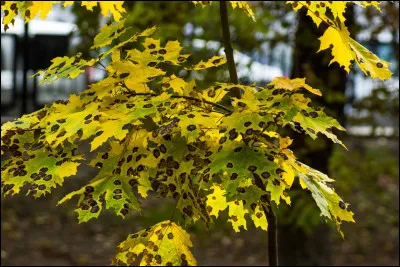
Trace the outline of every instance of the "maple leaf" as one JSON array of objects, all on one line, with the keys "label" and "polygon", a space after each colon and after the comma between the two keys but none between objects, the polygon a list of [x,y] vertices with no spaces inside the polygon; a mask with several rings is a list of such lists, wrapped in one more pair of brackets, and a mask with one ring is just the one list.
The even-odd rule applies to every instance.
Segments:
[{"label": "maple leaf", "polygon": [[92,11],[93,11],[93,7],[97,6],[98,5],[98,1],[82,1],[81,5],[85,7],[86,7],[87,10]]},{"label": "maple leaf", "polygon": [[390,63],[380,59],[374,54],[358,43],[351,38],[350,37],[347,28],[342,24],[335,27],[329,27],[325,32],[321,38],[320,36],[321,45],[318,52],[329,48],[333,44],[332,52],[333,58],[330,63],[337,62],[348,72],[350,71],[351,61],[355,60],[360,68],[366,75],[383,80],[390,79],[392,74],[388,67]]},{"label": "maple leaf", "polygon": [[124,2],[125,1],[115,1],[111,2],[99,1],[82,1],[81,5],[86,7],[87,10],[92,11],[93,11],[93,7],[97,6],[99,2],[100,5],[101,13],[104,17],[108,17],[110,12],[113,16],[115,21],[119,21],[122,17],[122,13],[125,13],[126,11],[122,6]]},{"label": "maple leaf", "polygon": [[321,211],[321,215],[334,221],[341,236],[344,237],[343,233],[340,228],[342,221],[355,222],[353,218],[354,213],[349,210],[349,204],[346,204],[336,193],[330,184],[334,181],[324,174],[316,170],[311,168],[304,164],[300,163],[292,165],[298,174],[303,188],[306,188],[311,191],[313,197]]},{"label": "maple leaf", "polygon": [[[237,7],[243,10],[247,16],[248,16],[254,21],[256,21],[254,14],[248,3],[248,1],[229,1],[229,2],[234,10]],[[190,1],[197,6],[198,5],[199,5],[203,8],[212,4],[214,2],[210,1]]]},{"label": "maple leaf", "polygon": [[77,149],[77,145],[72,145],[51,149],[39,138],[44,137],[44,133],[39,130],[35,131],[27,131],[20,128],[6,129],[2,139],[2,151],[5,155],[12,154],[12,157],[2,161],[2,188],[5,195],[13,195],[19,193],[22,187],[26,185],[30,185],[28,192],[36,198],[50,192],[52,188],[63,184],[64,178],[75,175],[78,167],[84,158],[76,153]]},{"label": "maple leaf", "polygon": [[234,9],[237,7],[243,10],[246,14],[248,16],[255,22],[256,20],[254,14],[247,1],[229,1]]},{"label": "maple leaf", "polygon": [[332,127],[342,131],[346,130],[334,119],[326,115],[320,107],[311,107],[311,100],[298,93],[289,93],[284,91],[295,92],[303,88],[317,95],[321,95],[320,91],[311,87],[305,83],[305,78],[299,78],[291,80],[287,78],[277,77],[268,85],[269,89],[261,91],[258,95],[258,99],[265,99],[270,100],[264,105],[268,108],[268,112],[273,112],[278,114],[282,111],[282,115],[277,123],[284,125],[289,124],[294,130],[307,133],[309,135],[314,139],[317,138],[317,133],[322,133],[336,143],[340,144],[347,149],[346,147],[337,137],[332,131]]},{"label": "maple leaf", "polygon": [[222,185],[215,184],[210,188],[213,189],[213,193],[209,194],[207,198],[207,210],[210,215],[214,215],[217,219],[219,212],[224,210],[229,207],[229,211],[230,221],[234,230],[239,233],[241,225],[245,229],[247,229],[245,215],[249,214],[255,226],[260,228],[266,231],[268,224],[265,214],[259,201],[262,194],[262,191],[257,187],[251,185],[251,183],[242,183],[242,187],[246,191],[233,197],[229,200],[227,200],[226,191],[220,186]]},{"label": "maple leaf", "polygon": [[43,83],[51,84],[62,77],[75,79],[79,74],[84,72],[86,67],[94,65],[97,61],[94,59],[88,60],[80,59],[81,55],[80,53],[72,57],[66,57],[68,56],[61,57],[57,57],[51,60],[52,64],[45,70],[41,70],[30,77],[41,75],[44,77],[40,80],[40,84],[45,84]]},{"label": "maple leaf", "polygon": [[213,67],[216,67],[224,64],[228,61],[222,56],[214,56],[208,60],[204,62],[203,60],[191,67],[185,69],[192,70],[201,70]]},{"label": "maple leaf", "polygon": [[64,7],[66,7],[73,4],[75,2],[73,1],[64,1],[63,6]]},{"label": "maple leaf", "polygon": [[89,183],[78,190],[70,193],[58,202],[58,205],[70,199],[76,195],[80,196],[77,209],[75,210],[78,214],[78,218],[79,222],[85,222],[93,218],[98,218],[104,204],[108,208],[113,208],[117,214],[123,217],[128,213],[129,209],[134,209],[140,211],[140,208],[137,199],[132,190],[139,185],[138,178],[133,176],[134,172],[127,171],[124,167],[121,172],[122,163],[121,159],[124,155],[125,147],[117,142],[110,142],[110,150],[104,153],[99,153],[97,157],[91,161],[90,165],[94,167],[100,167],[100,171],[95,178],[90,181]]},{"label": "maple leaf", "polygon": [[[374,54],[350,37],[350,33],[344,23],[345,21],[344,13],[346,9],[347,1],[287,1],[288,4],[292,4],[293,9],[296,11],[304,7],[308,10],[307,14],[313,19],[317,26],[322,22],[326,23],[329,27],[320,38],[321,44],[318,52],[332,47],[332,55],[333,57],[329,64],[336,62],[349,73],[354,61],[366,75],[383,80],[390,79],[392,74],[388,67],[390,63],[380,59]],[[363,7],[373,6],[380,11],[379,5],[381,3],[377,1],[352,1]],[[333,20],[326,15],[327,8],[330,8],[333,15]]]},{"label": "maple leaf", "polygon": [[108,17],[108,15],[110,12],[113,16],[115,21],[119,21],[121,18],[123,13],[127,12],[126,11],[122,6],[124,2],[125,1],[115,1],[111,2],[103,1],[99,1],[100,6],[102,15],[105,17]]},{"label": "maple leaf", "polygon": [[46,135],[45,140],[53,146],[57,146],[67,139],[73,142],[71,139],[78,131],[82,130],[81,140],[86,139],[95,134],[100,124],[94,117],[102,115],[98,111],[98,107],[94,102],[87,105],[80,99],[80,96],[75,95],[71,95],[67,104],[53,104],[51,108],[52,112],[41,121],[40,126],[43,125]]},{"label": "maple leaf", "polygon": [[45,19],[50,11],[51,11],[53,3],[51,2],[53,1],[32,1],[32,5],[26,10],[29,10],[30,11],[30,18],[27,17],[26,20],[26,22],[28,22],[38,14],[40,13],[39,17],[42,19]]},{"label": "maple leaf", "polygon": [[189,56],[188,54],[181,54],[182,47],[180,45],[179,41],[168,41],[164,47],[160,47],[160,40],[156,40],[152,38],[146,38],[143,44],[142,44],[145,49],[144,51],[140,51],[136,49],[130,50],[128,52],[128,58],[133,61],[141,61],[144,65],[155,66],[161,62],[170,64],[175,65],[179,65],[187,60]]},{"label": "maple leaf", "polygon": [[100,30],[99,34],[96,35],[94,39],[94,43],[91,47],[91,49],[96,49],[101,48],[107,45],[112,43],[113,40],[121,36],[128,29],[124,27],[125,20],[123,20],[118,23],[109,24],[105,24]]},{"label": "maple leaf", "polygon": [[[179,226],[175,223],[167,220],[168,221],[163,221],[147,229],[131,235],[123,242],[118,246],[118,250],[116,255],[112,262],[114,264],[123,264],[130,265],[135,264],[139,265],[164,266],[193,266],[198,264],[190,251],[192,244],[190,240],[190,236]],[[141,254],[144,256],[139,260]]]},{"label": "maple leaf", "polygon": [[281,88],[294,92],[303,88],[304,88],[310,92],[319,96],[321,96],[322,95],[319,89],[315,89],[305,83],[305,78],[299,78],[291,79],[284,77],[275,77],[273,81],[268,84],[267,86],[273,86],[276,88]]},{"label": "maple leaf", "polygon": [[219,186],[218,184],[214,184],[211,189],[213,189],[213,193],[209,194],[208,194],[206,203],[207,205],[207,209],[209,212],[209,214],[215,216],[217,219],[220,211],[224,211],[228,206],[226,201],[226,197],[225,195],[226,191]]}]

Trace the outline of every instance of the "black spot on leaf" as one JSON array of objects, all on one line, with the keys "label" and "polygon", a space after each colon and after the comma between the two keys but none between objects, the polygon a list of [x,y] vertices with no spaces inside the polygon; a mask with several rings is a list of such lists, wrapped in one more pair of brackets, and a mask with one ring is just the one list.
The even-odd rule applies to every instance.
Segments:
[{"label": "black spot on leaf", "polygon": [[248,170],[252,172],[256,171],[257,169],[257,167],[253,165],[252,165],[248,167]]},{"label": "black spot on leaf", "polygon": [[270,177],[271,176],[269,172],[264,172],[260,175],[265,179],[266,179]]},{"label": "black spot on leaf", "polygon": [[194,131],[196,128],[196,126],[194,125],[189,125],[188,127],[187,125],[187,130],[190,131]]},{"label": "black spot on leaf", "polygon": [[94,187],[90,186],[86,186],[85,188],[85,192],[88,193],[92,193],[94,191]]},{"label": "black spot on leaf", "polygon": [[99,206],[93,206],[90,211],[92,213],[96,213],[100,210]]},{"label": "black spot on leaf", "polygon": [[304,110],[301,110],[301,112],[305,117],[309,117],[309,115],[306,110],[302,109]]},{"label": "black spot on leaf", "polygon": [[161,144],[159,148],[160,148],[160,152],[165,153],[166,153],[167,150],[164,144]]},{"label": "black spot on leaf", "polygon": [[122,196],[120,195],[115,195],[112,197],[116,200],[118,200],[122,198]]},{"label": "black spot on leaf", "polygon": [[315,134],[315,131],[311,128],[308,127],[307,130],[313,134]]},{"label": "black spot on leaf", "polygon": [[40,190],[42,190],[46,189],[46,186],[42,184],[38,186],[39,191]]},{"label": "black spot on leaf", "polygon": [[246,190],[242,187],[239,187],[235,190],[240,193],[245,193]]},{"label": "black spot on leaf", "polygon": [[116,189],[112,192],[115,194],[121,194],[122,192],[122,190],[120,189]]},{"label": "black spot on leaf", "polygon": [[124,208],[122,209],[121,209],[120,213],[124,216],[126,216],[128,214],[129,210]]},{"label": "black spot on leaf", "polygon": [[221,144],[225,143],[225,142],[227,139],[227,137],[223,137],[219,140],[219,144]]},{"label": "black spot on leaf", "polygon": [[57,124],[56,124],[51,127],[51,131],[53,131],[53,132],[58,130],[60,126]]}]

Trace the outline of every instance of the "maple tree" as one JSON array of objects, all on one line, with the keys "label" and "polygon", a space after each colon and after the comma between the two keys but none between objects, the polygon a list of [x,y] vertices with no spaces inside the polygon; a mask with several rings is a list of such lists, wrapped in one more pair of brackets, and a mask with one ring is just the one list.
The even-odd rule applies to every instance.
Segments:
[{"label": "maple tree", "polygon": [[[164,43],[151,37],[157,30],[155,26],[133,35],[125,25],[123,2],[82,1],[81,5],[90,10],[99,5],[103,16],[107,17],[111,13],[115,21],[105,24],[95,37],[91,48],[97,56],[83,60],[81,53],[68,57],[56,57],[48,68],[35,74],[41,76],[41,83],[49,84],[61,78],[75,78],[89,66],[100,64],[107,73],[107,77],[66,101],[58,101],[37,111],[2,125],[1,134],[2,175],[1,184],[3,196],[11,196],[24,191],[36,198],[51,193],[52,189],[63,184],[65,178],[75,175],[85,156],[78,145],[86,139],[97,156],[88,165],[99,169],[98,174],[83,187],[66,195],[59,204],[78,196],[77,211],[79,222],[85,222],[98,217],[104,208],[114,210],[117,215],[124,217],[133,210],[140,211],[140,198],[145,199],[152,190],[161,198],[173,198],[176,202],[176,208],[187,224],[201,220],[207,227],[223,211],[228,209],[229,221],[236,232],[246,228],[249,220],[269,234],[270,264],[277,265],[276,226],[274,210],[283,201],[290,205],[291,201],[287,192],[297,178],[303,189],[310,191],[324,219],[332,219],[342,237],[341,225],[343,221],[354,222],[349,206],[335,192],[332,178],[298,161],[289,147],[294,140],[281,134],[284,127],[306,134],[315,139],[319,133],[346,148],[336,135],[335,130],[345,130],[336,120],[325,114],[323,108],[314,106],[306,95],[311,94],[321,96],[321,91],[306,84],[305,78],[291,79],[279,76],[265,86],[239,84],[230,42],[226,2],[220,2],[222,28],[226,57],[216,55],[195,64],[188,64],[189,54],[183,54],[179,40]],[[324,23],[330,25],[320,38],[321,44],[318,52],[331,48],[332,60],[349,72],[355,62],[366,75],[384,80],[391,77],[389,65],[350,37],[343,14],[349,2],[307,1],[288,1],[295,11],[305,8],[315,24]],[[113,264],[166,265],[197,265],[191,251],[190,237],[181,226],[174,222],[169,219],[132,235],[119,245]],[[18,15],[28,21],[38,16],[44,19],[53,6],[61,1],[46,2],[36,1],[4,1],[2,5],[4,30],[8,29]],[[186,80],[176,75],[181,70],[203,71],[228,64],[231,82],[216,82],[205,88],[196,88],[196,79]],[[241,9],[255,22],[255,15],[246,1],[230,1],[231,7]],[[373,6],[379,10],[379,1],[352,1],[361,7]],[[206,8],[212,1],[191,1],[196,5]],[[125,49],[128,44],[141,44],[142,49]],[[100,61],[108,57],[111,62],[105,67]],[[73,5],[74,1],[64,1],[63,6]]]}]

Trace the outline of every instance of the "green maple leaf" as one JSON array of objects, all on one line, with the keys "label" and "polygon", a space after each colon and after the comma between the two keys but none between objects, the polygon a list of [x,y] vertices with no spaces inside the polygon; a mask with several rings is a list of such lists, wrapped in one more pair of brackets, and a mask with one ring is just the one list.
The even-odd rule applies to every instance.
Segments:
[{"label": "green maple leaf", "polygon": [[101,168],[101,169],[97,176],[79,190],[70,193],[58,202],[59,205],[76,195],[80,196],[77,210],[79,222],[85,222],[93,218],[98,218],[104,204],[107,208],[112,208],[119,215],[123,217],[128,213],[129,209],[134,209],[140,211],[139,204],[133,190],[139,183],[137,178],[126,172],[116,171],[121,161],[121,155],[123,155],[124,150],[124,146],[116,142],[112,142],[110,151],[98,155],[98,157],[90,162],[92,166]]},{"label": "green maple leaf", "polygon": [[76,174],[80,161],[84,159],[82,155],[76,155],[77,146],[72,144],[68,146],[63,146],[52,149],[46,145],[40,138],[40,136],[44,137],[43,133],[31,131],[26,131],[21,129],[13,130],[6,130],[6,132],[2,139],[2,151],[5,152],[5,156],[10,153],[13,156],[2,161],[2,188],[5,195],[13,195],[19,193],[22,187],[26,185],[30,185],[28,194],[32,194],[35,198],[44,195],[49,192],[58,185],[62,185],[65,178]]}]

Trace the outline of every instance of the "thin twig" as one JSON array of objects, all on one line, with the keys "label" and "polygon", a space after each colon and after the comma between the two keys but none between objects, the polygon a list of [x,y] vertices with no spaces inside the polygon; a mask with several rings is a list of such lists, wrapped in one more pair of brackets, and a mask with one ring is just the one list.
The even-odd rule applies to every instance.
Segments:
[{"label": "thin twig", "polygon": [[103,70],[107,71],[105,66],[102,64],[100,60],[99,59],[98,64],[100,65],[105,69]]}]

